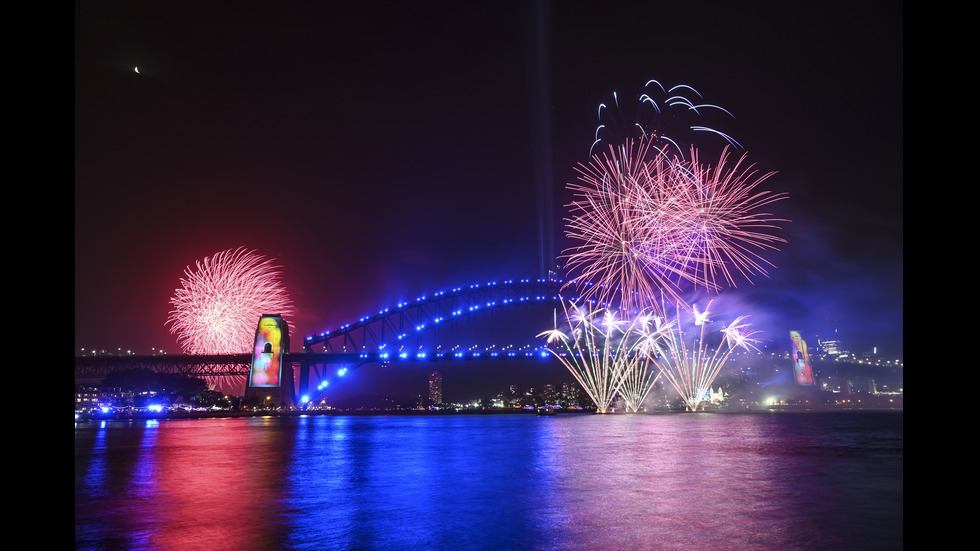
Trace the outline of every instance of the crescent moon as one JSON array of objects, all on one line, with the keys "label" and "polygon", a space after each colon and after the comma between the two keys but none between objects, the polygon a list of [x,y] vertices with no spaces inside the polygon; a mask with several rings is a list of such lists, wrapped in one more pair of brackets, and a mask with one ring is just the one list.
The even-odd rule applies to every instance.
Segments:
[{"label": "crescent moon", "polygon": [[133,68],[138,75],[140,72],[138,66]]}]

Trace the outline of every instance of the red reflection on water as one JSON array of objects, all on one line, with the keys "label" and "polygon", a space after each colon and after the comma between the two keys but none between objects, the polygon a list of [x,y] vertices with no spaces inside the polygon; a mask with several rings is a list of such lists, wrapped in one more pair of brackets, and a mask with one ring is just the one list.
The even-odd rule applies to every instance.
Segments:
[{"label": "red reflection on water", "polygon": [[152,539],[155,547],[163,549],[191,548],[210,549],[251,549],[268,547],[261,542],[275,542],[279,532],[282,469],[284,464],[281,451],[286,443],[269,441],[283,436],[281,431],[262,430],[263,419],[206,420],[201,423],[185,423],[161,432],[157,445],[158,468],[156,474],[155,507],[151,513],[155,532]]}]

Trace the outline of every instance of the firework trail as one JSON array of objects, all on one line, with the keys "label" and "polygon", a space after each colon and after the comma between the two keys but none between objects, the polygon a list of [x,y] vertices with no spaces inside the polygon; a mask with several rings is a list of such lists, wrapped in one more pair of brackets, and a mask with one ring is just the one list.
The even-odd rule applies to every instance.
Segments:
[{"label": "firework trail", "polygon": [[556,310],[554,329],[542,333],[537,336],[546,338],[549,351],[567,368],[579,384],[596,405],[598,414],[608,412],[617,393],[623,392],[624,382],[628,380],[629,397],[624,396],[629,408],[636,411],[656,380],[655,376],[648,380],[632,373],[639,363],[647,364],[646,359],[641,362],[631,354],[637,342],[641,342],[641,332],[645,329],[646,317],[636,320],[618,319],[613,311],[601,308],[591,312],[580,308],[573,302],[566,303],[563,298],[564,319],[569,323],[567,329],[559,329]]},{"label": "firework trail", "polygon": [[659,316],[647,314],[640,314],[634,321],[636,329],[636,341],[630,345],[631,352],[627,357],[623,375],[618,392],[626,404],[628,411],[636,412],[640,410],[644,401],[652,390],[662,374],[656,359],[662,352],[659,342],[671,329],[672,323],[666,323]]},{"label": "firework trail", "polygon": [[716,293],[726,286],[736,286],[736,273],[750,281],[755,274],[767,275],[766,266],[772,265],[761,256],[784,240],[771,234],[783,221],[762,209],[786,197],[756,188],[775,173],[759,174],[744,154],[734,163],[730,162],[728,147],[724,148],[715,167],[700,162],[698,149],[692,148],[690,162],[670,157],[647,140],[609,147],[608,153],[595,156],[588,165],[578,165],[579,182],[567,185],[574,195],[566,222],[566,235],[577,244],[562,253],[570,280],[566,286],[581,286],[585,280],[593,284],[580,290],[584,299],[616,304],[631,314],[659,305],[664,294],[672,304],[683,305],[686,290],[702,288]]},{"label": "firework trail", "polygon": [[621,145],[627,141],[648,140],[664,151],[682,158],[699,138],[713,138],[732,147],[741,148],[740,144],[729,135],[715,128],[714,121],[721,122],[735,118],[729,111],[717,105],[704,103],[701,94],[691,86],[681,84],[667,88],[657,80],[649,80],[638,94],[621,98],[615,91],[609,103],[601,103],[598,108],[598,123],[589,156],[609,145]]},{"label": "firework trail", "polygon": [[678,308],[675,322],[667,330],[650,339],[648,346],[651,353],[656,355],[656,362],[663,376],[679,394],[690,411],[697,411],[706,397],[711,385],[736,348],[755,349],[753,336],[756,332],[749,329],[745,316],[738,317],[726,327],[720,329],[723,335],[720,342],[712,342],[708,330],[712,324],[709,319],[710,302],[704,312],[695,311],[686,330],[682,325],[682,312]]},{"label": "firework trail", "polygon": [[184,352],[190,354],[236,354],[247,353],[253,348],[256,325],[261,315],[273,313],[286,317],[292,315],[292,303],[281,282],[279,269],[272,260],[253,251],[240,248],[234,250],[226,250],[197,262],[195,271],[188,267],[185,271],[186,278],[181,278],[181,287],[176,290],[170,301],[173,308],[167,321]]}]

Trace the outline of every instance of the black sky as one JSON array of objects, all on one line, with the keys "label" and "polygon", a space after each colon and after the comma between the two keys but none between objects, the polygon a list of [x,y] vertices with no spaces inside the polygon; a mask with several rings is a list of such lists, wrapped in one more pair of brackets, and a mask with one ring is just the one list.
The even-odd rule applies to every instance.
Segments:
[{"label": "black sky", "polygon": [[[535,18],[532,1],[311,3],[86,1],[75,3],[75,346],[83,348],[180,351],[165,325],[172,295],[187,265],[222,250],[244,246],[275,258],[285,269],[285,282],[299,310],[290,325],[295,339],[340,325],[404,299],[467,283],[538,275],[540,265],[536,170],[546,167],[554,178],[556,219],[561,220],[564,184],[575,178],[574,165],[587,159],[598,103],[653,78],[669,84],[689,84],[736,116],[729,129],[761,169],[779,172],[767,185],[791,196],[780,208],[792,221],[772,275],[732,292],[765,331],[778,335],[794,327],[815,338],[834,331],[857,352],[876,346],[885,354],[903,354],[903,14],[900,2],[551,2],[545,26]],[[544,37],[547,64],[537,65],[535,39]],[[559,227],[557,250],[566,246]]]}]

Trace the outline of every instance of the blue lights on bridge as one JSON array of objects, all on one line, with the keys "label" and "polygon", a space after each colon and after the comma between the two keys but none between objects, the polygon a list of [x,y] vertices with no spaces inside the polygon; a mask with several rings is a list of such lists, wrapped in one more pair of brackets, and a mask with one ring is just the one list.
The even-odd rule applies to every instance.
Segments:
[{"label": "blue lights on bridge", "polygon": [[[554,308],[562,308],[558,292],[564,282],[552,279],[521,279],[472,285],[420,296],[414,301],[401,301],[394,307],[380,309],[377,314],[361,317],[359,321],[342,325],[339,329],[306,337],[303,350],[314,354],[314,363],[344,365],[340,370],[323,378],[337,383],[347,372],[367,363],[453,361],[478,361],[521,360],[546,361],[553,358],[539,334],[553,323]],[[315,390],[311,390],[309,399],[315,401],[326,392],[329,382],[325,379]],[[322,352],[315,352],[312,346],[322,346]]]},{"label": "blue lights on bridge", "polygon": [[[381,352],[391,343],[402,343],[448,321],[502,307],[526,304],[559,304],[558,290],[563,282],[547,278],[532,279],[526,278],[517,280],[491,281],[420,296],[414,301],[401,301],[393,308],[383,308],[376,314],[361,317],[358,322],[345,324],[336,330],[327,331],[306,337],[304,348],[322,344],[324,352],[350,353]],[[494,357],[534,357],[544,348],[543,343],[535,342],[538,328],[528,324],[520,344],[503,346],[521,351],[485,350],[481,353]],[[404,350],[405,344],[399,344],[400,351],[385,354],[385,359],[414,359],[450,357],[481,357],[473,351],[462,353],[453,350]],[[406,332],[405,325],[412,329]],[[546,322],[542,319],[542,329]]]}]

